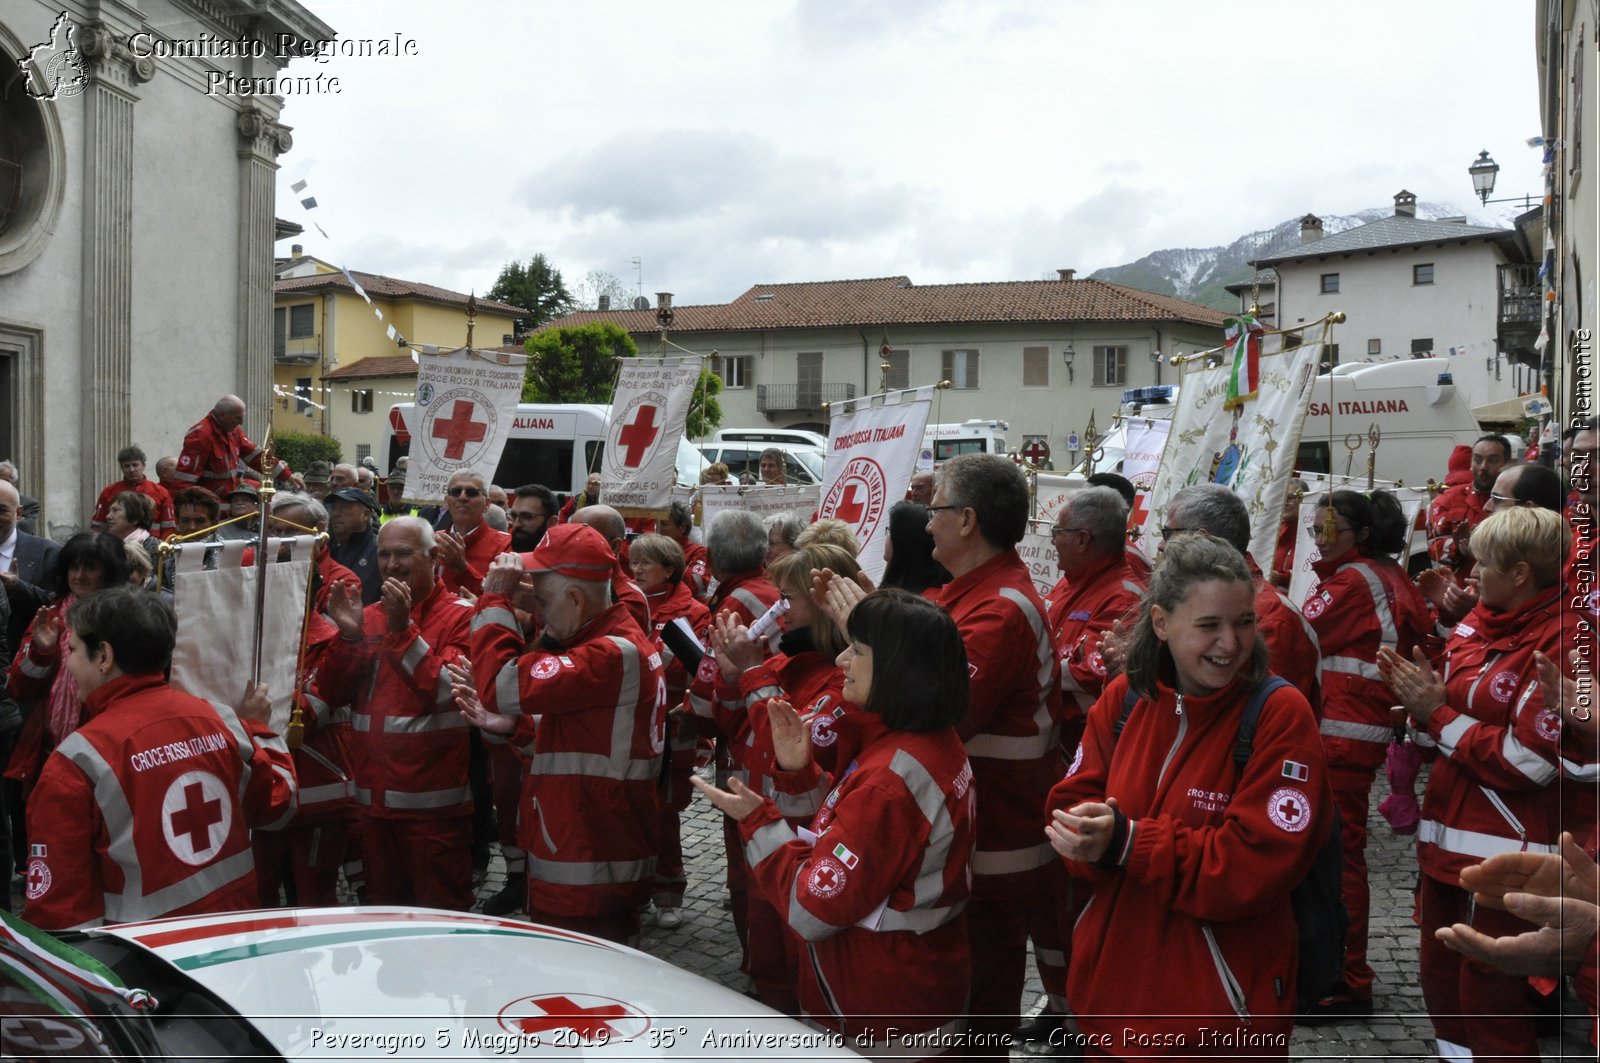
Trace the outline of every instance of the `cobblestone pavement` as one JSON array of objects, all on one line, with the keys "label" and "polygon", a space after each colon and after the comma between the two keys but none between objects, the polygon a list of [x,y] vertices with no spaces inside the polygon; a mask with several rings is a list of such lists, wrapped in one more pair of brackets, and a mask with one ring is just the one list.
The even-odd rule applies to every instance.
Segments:
[{"label": "cobblestone pavement", "polygon": [[[1381,772],[1373,793],[1368,852],[1373,910],[1369,942],[1369,960],[1376,971],[1375,1012],[1370,1018],[1333,1026],[1296,1029],[1290,1058],[1428,1060],[1435,1059],[1432,1027],[1424,1008],[1418,976],[1418,930],[1411,920],[1413,889],[1417,872],[1413,838],[1396,836],[1374,810],[1389,790]],[[682,926],[672,930],[660,929],[647,912],[640,947],[648,953],[743,992],[749,982],[738,970],[740,950],[725,903],[722,838],[718,814],[697,797],[683,817],[682,837],[689,882]],[[1587,1014],[1569,994],[1561,1034],[1541,1041],[1544,1060],[1596,1057],[1589,1043]],[[1030,965],[1024,1005],[1033,1012],[1042,1005],[1041,986]],[[503,885],[503,872],[497,855],[478,896],[488,897]],[[1033,1059],[1018,1048],[1011,1054],[1018,1060]]]}]

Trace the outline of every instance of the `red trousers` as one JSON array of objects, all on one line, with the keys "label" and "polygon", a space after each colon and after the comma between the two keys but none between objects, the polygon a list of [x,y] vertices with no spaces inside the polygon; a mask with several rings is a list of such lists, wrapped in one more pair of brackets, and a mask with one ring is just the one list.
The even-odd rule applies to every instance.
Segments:
[{"label": "red trousers", "polygon": [[289,870],[287,904],[291,906],[334,906],[338,904],[337,879],[344,860],[349,830],[349,820],[333,820],[328,822],[276,831],[257,830],[251,835],[261,905],[268,908],[281,906],[280,889],[285,886],[285,867]]},{"label": "red trousers", "polygon": [[[966,908],[971,974],[970,1028],[974,1033],[1009,1034],[1019,1022],[1026,965],[1026,949],[1030,934],[1036,942],[1063,953],[1057,919],[1057,899],[1052,892],[1052,867],[1060,868],[1059,861],[1016,874],[974,876],[972,896]],[[1044,983],[1053,992],[1063,992],[1066,974],[1063,967],[1058,978],[1053,975]]]},{"label": "red trousers", "polygon": [[600,938],[633,947],[638,946],[640,927],[638,909],[633,909],[626,913],[600,916],[582,916],[557,914],[535,908],[530,902],[527,907],[527,918],[531,921]]},{"label": "red trousers", "polygon": [[1368,809],[1375,773],[1374,769],[1345,765],[1330,765],[1330,779],[1334,801],[1340,816],[1343,863],[1341,877],[1341,896],[1349,917],[1343,975],[1344,982],[1358,996],[1371,998],[1374,973],[1367,960],[1370,907],[1370,893],[1366,855]]},{"label": "red trousers", "polygon": [[362,822],[365,867],[370,903],[377,905],[413,905],[465,911],[471,908],[474,898],[471,887],[472,824],[470,814],[439,820],[398,820],[365,815]]},{"label": "red trousers", "polygon": [[1463,922],[1492,937],[1524,933],[1532,925],[1507,912],[1479,905],[1473,910],[1468,891],[1439,882],[1425,874],[1420,878],[1419,907],[1421,922],[1421,987],[1438,1039],[1471,1049],[1473,1063],[1487,1063],[1540,1057],[1526,977],[1509,975],[1453,951],[1435,939],[1437,928]]}]

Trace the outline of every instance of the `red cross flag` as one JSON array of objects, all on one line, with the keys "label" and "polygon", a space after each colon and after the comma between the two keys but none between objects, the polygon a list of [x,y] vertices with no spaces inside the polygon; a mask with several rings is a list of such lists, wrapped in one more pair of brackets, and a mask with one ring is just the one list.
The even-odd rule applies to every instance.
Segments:
[{"label": "red cross flag", "polygon": [[677,452],[701,370],[699,357],[670,358],[624,358],[612,404],[605,451],[601,462],[602,498],[625,516],[663,516],[669,507],[676,482]]},{"label": "red cross flag", "polygon": [[887,538],[887,512],[894,503],[903,499],[920,452],[922,437],[931,408],[932,387],[896,392],[833,405],[819,516],[837,518],[849,525],[861,546],[859,562],[874,581],[880,580],[885,566],[883,546]]},{"label": "red cross flag", "polygon": [[406,481],[406,500],[422,502],[442,502],[450,476],[461,471],[473,471],[492,481],[521,395],[526,355],[463,348],[438,354],[419,354],[417,393],[411,427],[410,461]]}]

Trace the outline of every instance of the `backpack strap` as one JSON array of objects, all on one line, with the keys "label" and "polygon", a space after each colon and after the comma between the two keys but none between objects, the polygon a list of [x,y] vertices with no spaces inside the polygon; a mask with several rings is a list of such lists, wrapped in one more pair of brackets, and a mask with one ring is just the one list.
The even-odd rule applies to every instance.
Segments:
[{"label": "backpack strap", "polygon": [[1288,680],[1274,674],[1270,675],[1254,690],[1243,711],[1236,735],[1233,758],[1237,770],[1241,775],[1252,753],[1254,736],[1265,701],[1277,690],[1291,685]]},{"label": "backpack strap", "polygon": [[1112,738],[1114,743],[1118,740],[1130,717],[1133,709],[1139,699],[1138,693],[1130,687],[1126,693],[1121,713],[1114,725]]}]

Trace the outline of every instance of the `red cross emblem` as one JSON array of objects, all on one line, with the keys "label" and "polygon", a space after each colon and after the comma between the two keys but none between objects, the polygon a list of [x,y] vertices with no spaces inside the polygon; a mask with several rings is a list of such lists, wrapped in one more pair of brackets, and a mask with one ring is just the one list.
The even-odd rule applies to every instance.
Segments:
[{"label": "red cross emblem", "polygon": [[1148,518],[1149,511],[1147,507],[1147,493],[1143,491],[1137,491],[1132,510],[1131,508],[1127,529],[1130,540],[1137,541],[1140,536]]},{"label": "red cross emblem", "polygon": [[581,1042],[594,1045],[638,1037],[650,1028],[650,1019],[635,1007],[615,999],[586,994],[567,993],[523,997],[513,1001],[500,1010],[499,1019],[501,1026],[510,1032],[521,1035],[535,1035],[557,1030],[571,1030]]},{"label": "red cross emblem", "polygon": [[822,857],[813,864],[807,878],[807,887],[809,892],[816,896],[827,898],[839,893],[845,887],[847,876],[844,867],[831,857]]},{"label": "red cross emblem", "polygon": [[618,441],[624,452],[623,466],[634,470],[639,467],[660,434],[660,428],[656,422],[659,407],[643,404],[634,409],[631,420],[625,424],[618,437]]},{"label": "red cross emblem", "polygon": [[228,790],[216,776],[204,771],[194,771],[183,774],[169,786],[163,799],[162,820],[163,833],[174,854],[190,865],[199,866],[214,857],[227,838],[232,821],[233,809]]},{"label": "red cross emblem", "polygon": [[44,1053],[51,1056],[64,1055],[83,1044],[85,1040],[82,1030],[66,1023],[44,1017],[8,1015],[0,1019],[0,1039],[9,1048]]},{"label": "red cross emblem", "polygon": [[1310,823],[1309,803],[1304,793],[1293,787],[1284,787],[1275,791],[1268,803],[1268,817],[1276,826],[1290,833],[1298,833],[1304,831]]},{"label": "red cross emblem", "polygon": [[857,457],[851,459],[826,493],[819,510],[820,515],[838,518],[850,525],[858,541],[865,543],[873,537],[885,509],[886,491],[886,479],[881,467],[873,458]]},{"label": "red cross emblem", "polygon": [[42,859],[35,858],[28,864],[25,876],[26,896],[29,900],[36,900],[43,896],[49,889],[52,881],[52,875],[48,867]]},{"label": "red cross emblem", "polygon": [[858,523],[866,508],[866,501],[862,492],[864,487],[859,483],[851,483],[845,486],[844,496],[835,510],[835,517],[853,526]]},{"label": "red cross emblem", "polygon": [[432,438],[445,441],[444,457],[448,460],[459,460],[463,457],[467,443],[481,442],[488,432],[488,424],[473,419],[475,404],[471,399],[455,399],[450,418],[436,418],[431,429]]},{"label": "red cross emblem", "polygon": [[1021,449],[1022,456],[1031,464],[1037,466],[1042,465],[1049,459],[1051,451],[1046,440],[1036,438],[1027,440]]}]

